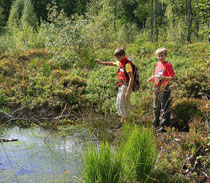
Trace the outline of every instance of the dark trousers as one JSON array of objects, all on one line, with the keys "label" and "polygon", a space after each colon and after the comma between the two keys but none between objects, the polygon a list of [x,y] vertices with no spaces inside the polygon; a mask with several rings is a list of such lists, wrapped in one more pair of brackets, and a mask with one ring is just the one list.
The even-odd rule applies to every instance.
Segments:
[{"label": "dark trousers", "polygon": [[170,124],[170,118],[171,112],[170,108],[172,100],[170,96],[171,94],[171,90],[169,86],[168,86],[164,88],[163,87],[159,87],[155,89],[153,101],[153,125],[154,127],[163,126],[169,126]]}]

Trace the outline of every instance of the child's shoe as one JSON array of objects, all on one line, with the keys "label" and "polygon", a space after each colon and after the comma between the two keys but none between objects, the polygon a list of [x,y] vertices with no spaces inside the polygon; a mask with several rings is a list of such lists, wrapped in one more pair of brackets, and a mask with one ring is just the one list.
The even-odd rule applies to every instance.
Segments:
[{"label": "child's shoe", "polygon": [[120,129],[122,127],[122,123],[121,122],[117,124],[115,128],[116,129]]},{"label": "child's shoe", "polygon": [[168,132],[163,128],[165,127],[161,127],[157,130],[155,131],[159,133],[163,133]]}]

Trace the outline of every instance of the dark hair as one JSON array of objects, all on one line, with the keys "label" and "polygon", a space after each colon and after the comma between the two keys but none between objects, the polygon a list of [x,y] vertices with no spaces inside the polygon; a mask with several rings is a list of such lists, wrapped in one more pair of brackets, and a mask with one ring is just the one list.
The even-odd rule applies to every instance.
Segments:
[{"label": "dark hair", "polygon": [[114,56],[120,56],[125,55],[125,50],[122,48],[117,48],[114,53]]}]

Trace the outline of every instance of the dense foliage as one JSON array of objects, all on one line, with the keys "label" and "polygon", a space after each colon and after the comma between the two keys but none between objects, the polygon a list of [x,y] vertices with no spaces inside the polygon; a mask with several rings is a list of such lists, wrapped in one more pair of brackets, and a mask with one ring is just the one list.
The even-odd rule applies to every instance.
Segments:
[{"label": "dense foliage", "polygon": [[[141,84],[140,91],[131,93],[131,115],[128,121],[136,124],[151,127],[152,111],[152,87],[146,81],[153,74],[156,61],[155,50],[159,47],[166,47],[168,51],[167,60],[173,65],[176,75],[176,79],[172,84],[173,103],[172,110],[172,125],[166,136],[158,136],[154,141],[151,131],[143,128],[143,132],[139,134],[139,129],[133,129],[133,134],[127,133],[130,139],[126,139],[122,145],[125,151],[119,149],[119,153],[123,157],[123,162],[114,156],[109,144],[102,143],[100,151],[93,147],[86,154],[91,156],[87,165],[86,179],[90,182],[94,180],[117,181],[121,179],[121,174],[126,173],[128,181],[152,181],[150,177],[161,182],[180,182],[206,180],[204,173],[209,165],[205,159],[209,146],[205,131],[209,131],[208,122],[208,102],[210,94],[208,72],[209,32],[208,27],[209,13],[209,2],[205,0],[191,0],[187,1],[177,0],[73,0],[57,0],[53,1],[43,0],[0,0],[0,123],[4,125],[14,121],[25,126],[34,122],[41,124],[46,121],[59,120],[65,125],[76,119],[88,120],[90,115],[93,121],[102,116],[104,124],[109,124],[105,120],[112,116],[117,119],[115,104],[117,92],[117,68],[97,65],[94,59],[98,58],[104,61],[115,61],[113,53],[117,47],[124,47],[127,55],[139,67]],[[189,131],[188,135],[180,137],[181,141],[175,141],[177,136],[176,131]],[[156,143],[160,151],[161,162],[156,161],[156,167],[154,161],[157,155]],[[95,172],[95,164],[100,168]],[[143,151],[137,151],[140,145]],[[189,170],[187,174],[181,170]],[[166,152],[161,152],[162,147]],[[147,139],[145,133],[149,134]],[[152,151],[150,147],[155,147]],[[100,153],[105,155],[100,157]],[[105,163],[110,169],[106,168]],[[103,128],[101,131],[106,132]]]},{"label": "dense foliage", "polygon": [[[21,27],[24,21],[28,22],[32,26],[41,25],[42,21],[50,22],[47,15],[47,7],[55,3],[57,4],[58,12],[64,11],[65,14],[69,17],[76,14],[80,16],[85,16],[86,20],[102,18],[100,22],[94,21],[98,31],[106,31],[100,28],[110,29],[108,27],[112,24],[114,32],[119,32],[125,25],[125,29],[133,28],[138,31],[140,31],[147,35],[152,40],[167,40],[165,39],[184,41],[201,40],[208,39],[208,20],[209,4],[207,0],[193,0],[189,1],[173,0],[132,0],[134,1],[127,0],[100,0],[102,1],[94,0],[59,0],[54,1],[40,0],[2,0],[0,3],[0,27],[5,29],[7,25],[17,24]],[[108,18],[109,25],[104,24],[107,18]]]}]

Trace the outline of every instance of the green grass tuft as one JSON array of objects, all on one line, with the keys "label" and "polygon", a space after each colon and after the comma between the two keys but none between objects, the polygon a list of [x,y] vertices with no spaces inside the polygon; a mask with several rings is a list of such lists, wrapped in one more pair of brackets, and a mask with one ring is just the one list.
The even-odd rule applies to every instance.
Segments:
[{"label": "green grass tuft", "polygon": [[100,148],[93,144],[89,145],[84,155],[83,164],[83,179],[85,183],[94,183],[92,182],[108,183],[110,182],[115,183],[119,182],[120,174],[120,160],[115,157],[109,144],[107,143],[101,142],[100,144]]}]

